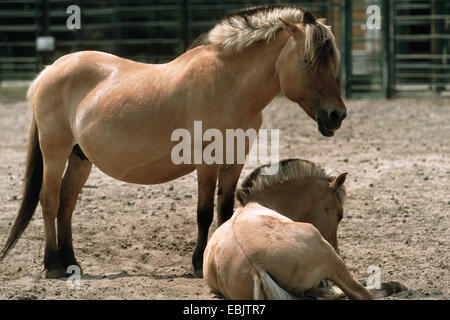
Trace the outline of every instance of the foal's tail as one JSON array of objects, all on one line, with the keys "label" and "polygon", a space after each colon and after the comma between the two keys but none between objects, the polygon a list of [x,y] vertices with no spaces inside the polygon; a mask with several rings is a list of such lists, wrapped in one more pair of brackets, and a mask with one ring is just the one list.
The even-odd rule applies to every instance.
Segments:
[{"label": "foal's tail", "polygon": [[[6,243],[0,253],[0,261],[4,258],[17,242],[21,235],[25,230],[31,220],[37,206],[39,200],[39,196],[42,184],[43,170],[43,164],[42,155],[39,143],[38,129],[35,118],[33,114],[32,124],[30,129],[26,168],[23,186],[23,199],[17,216]],[[30,86],[27,95],[30,104],[34,93],[36,85],[40,77],[39,75]]]},{"label": "foal's tail", "polygon": [[[277,284],[275,280],[264,270],[261,270],[255,267],[255,272],[253,276],[254,283],[253,300],[296,300],[309,299],[308,296],[294,295],[288,292]],[[381,287],[377,289],[372,287],[367,287],[375,299],[383,298],[409,289],[400,282],[394,281],[389,282],[381,283]],[[346,294],[337,286],[335,285],[327,289],[318,289],[309,291],[312,299],[319,297],[332,300],[345,298]]]},{"label": "foal's tail", "polygon": [[256,270],[256,272],[253,276],[254,284],[253,299],[256,300],[298,300],[298,297],[295,296],[288,292],[277,284],[267,272],[263,270]]}]

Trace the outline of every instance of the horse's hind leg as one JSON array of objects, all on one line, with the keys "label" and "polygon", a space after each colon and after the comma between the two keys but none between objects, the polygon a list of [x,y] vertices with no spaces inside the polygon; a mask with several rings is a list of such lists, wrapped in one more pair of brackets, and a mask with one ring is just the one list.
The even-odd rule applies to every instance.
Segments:
[{"label": "horse's hind leg", "polygon": [[58,251],[60,260],[66,272],[69,266],[74,265],[80,267],[75,257],[72,242],[72,231],[71,224],[72,216],[77,200],[79,193],[86,182],[89,176],[93,164],[89,160],[84,160],[73,151],[68,160],[68,165],[62,181],[60,197],[60,203],[57,218]]},{"label": "horse's hind leg", "polygon": [[[71,147],[70,143],[53,143],[56,141],[48,142],[51,138],[47,136],[42,137],[40,134],[40,141],[43,158],[43,175],[42,186],[40,194],[40,202],[42,207],[42,211],[44,223],[45,241],[44,263],[47,278],[57,278],[65,276],[65,271],[59,257],[57,243],[55,222],[59,207],[61,183],[67,159],[71,151]],[[58,136],[53,133],[52,138]]]}]

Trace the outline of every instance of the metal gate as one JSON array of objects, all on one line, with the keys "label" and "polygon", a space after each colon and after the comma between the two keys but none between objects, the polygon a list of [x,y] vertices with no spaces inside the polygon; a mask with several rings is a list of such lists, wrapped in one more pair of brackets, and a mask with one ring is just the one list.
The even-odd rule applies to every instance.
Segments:
[{"label": "metal gate", "polygon": [[[450,41],[450,0],[307,0],[303,1],[281,0],[101,0],[94,1],[80,0],[1,0],[0,5],[0,80],[29,80],[41,69],[44,62],[50,62],[67,53],[82,50],[101,50],[139,61],[156,63],[170,60],[181,54],[198,35],[208,30],[225,15],[241,8],[260,4],[290,3],[308,8],[321,17],[326,17],[328,24],[332,26],[341,54],[340,84],[344,97],[385,97],[411,95],[447,95],[450,85],[449,45]],[[35,38],[43,35],[50,35],[56,38],[55,50],[48,55],[39,55],[35,48]],[[82,28],[78,30],[69,30],[66,25],[68,14],[66,10],[71,4],[81,7]],[[379,25],[371,25],[369,20],[379,14]]]},{"label": "metal gate", "polygon": [[443,95],[450,87],[450,0],[436,0],[426,1],[398,0],[392,2],[393,23],[392,28],[394,52],[392,71],[392,93],[397,96],[426,95]]},{"label": "metal gate", "polygon": [[341,37],[344,41],[342,54],[342,70],[341,74],[342,90],[345,97],[375,97],[390,96],[389,81],[389,65],[391,61],[389,53],[390,49],[388,32],[389,28],[389,16],[388,1],[378,0],[345,0],[344,4],[342,20],[343,26]]},{"label": "metal gate", "polygon": [[[343,42],[341,53],[342,59],[341,85],[343,94],[347,97],[379,97],[448,95],[450,88],[450,1],[446,0],[343,0],[342,21],[343,28],[341,35]],[[370,14],[377,13],[368,9],[370,7],[379,8],[380,18],[379,28],[369,28],[368,21]]]},{"label": "metal gate", "polygon": [[0,3],[0,80],[24,80],[32,78],[37,73],[37,67],[38,58],[35,51],[35,39],[37,34],[40,5],[38,2],[30,0],[26,1],[13,1],[5,0]]}]

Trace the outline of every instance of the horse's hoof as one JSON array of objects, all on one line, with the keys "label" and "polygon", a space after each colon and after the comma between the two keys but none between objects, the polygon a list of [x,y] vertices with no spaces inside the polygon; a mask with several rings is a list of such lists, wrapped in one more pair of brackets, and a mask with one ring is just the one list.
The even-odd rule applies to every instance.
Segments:
[{"label": "horse's hoof", "polygon": [[203,273],[202,269],[197,269],[199,270],[194,270],[194,272],[192,274],[193,278],[203,278]]},{"label": "horse's hoof", "polygon": [[388,281],[390,282],[382,283],[382,286],[388,287],[392,293],[398,293],[403,291],[407,291],[408,289],[405,285],[397,281]]},{"label": "horse's hoof", "polygon": [[332,281],[328,280],[321,280],[319,283],[318,287],[321,288],[329,288],[333,286],[335,284]]},{"label": "horse's hoof", "polygon": [[58,269],[47,270],[46,273],[46,279],[57,279],[66,278],[66,271],[63,269],[62,268],[58,268]]}]

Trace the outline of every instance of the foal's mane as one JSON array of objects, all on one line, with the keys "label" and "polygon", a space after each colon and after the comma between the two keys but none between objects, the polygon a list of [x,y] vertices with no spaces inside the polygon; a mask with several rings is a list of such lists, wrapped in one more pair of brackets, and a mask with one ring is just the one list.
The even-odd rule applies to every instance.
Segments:
[{"label": "foal's mane", "polygon": [[[266,175],[262,174],[262,170],[269,167],[270,163],[257,168],[246,177],[236,191],[236,197],[241,206],[245,206],[255,194],[259,193],[268,188],[286,183],[290,181],[299,180],[311,177],[323,178],[331,182],[335,178],[330,170],[326,170],[317,164],[301,159],[287,159],[279,162],[279,167],[277,173],[273,175]],[[345,189],[343,189],[344,195],[339,197],[342,203],[345,194]]]},{"label": "foal's mane", "polygon": [[314,67],[324,64],[328,66],[333,65],[336,69],[339,62],[339,56],[334,37],[329,27],[317,22],[314,14],[306,9],[297,6],[287,5],[267,5],[244,9],[236,12],[226,17],[218,23],[208,32],[199,36],[189,48],[189,50],[202,45],[213,45],[228,51],[240,52],[258,41],[264,41],[268,42],[274,38],[278,32],[283,28],[283,24],[280,18],[293,23],[302,23],[305,28],[305,60]]}]

